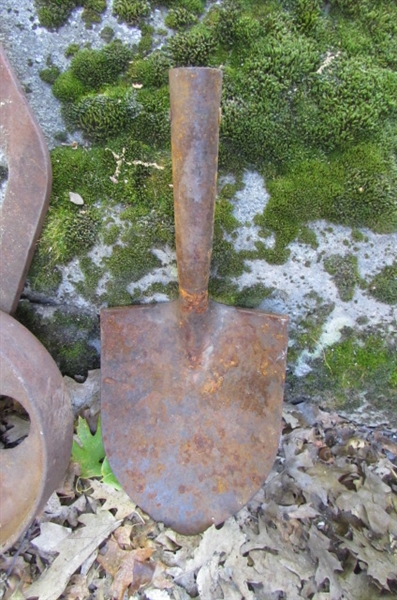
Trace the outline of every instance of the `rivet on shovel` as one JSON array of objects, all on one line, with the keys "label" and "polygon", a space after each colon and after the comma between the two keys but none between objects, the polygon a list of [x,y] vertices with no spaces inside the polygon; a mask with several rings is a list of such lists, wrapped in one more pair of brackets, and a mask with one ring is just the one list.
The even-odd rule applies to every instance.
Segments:
[{"label": "rivet on shovel", "polygon": [[102,344],[102,427],[105,447],[112,469],[127,493],[147,514],[184,534],[194,534],[223,521],[242,507],[262,485],[274,461],[280,436],[287,342],[287,317],[257,311],[225,306],[208,300],[208,284],[212,244],[216,188],[221,88],[221,71],[209,68],[181,68],[170,70],[171,126],[177,257],[179,281],[179,299],[170,303],[103,310],[101,316]]},{"label": "rivet on shovel", "polygon": [[4,200],[0,209],[0,394],[18,401],[30,416],[30,433],[17,447],[0,450],[0,553],[13,545],[29,526],[62,479],[69,463],[73,430],[71,404],[60,373],[53,359],[37,339],[10,315],[16,308],[48,205],[51,186],[51,167],[49,155],[43,136],[0,44],[0,146],[6,156],[9,174]]}]

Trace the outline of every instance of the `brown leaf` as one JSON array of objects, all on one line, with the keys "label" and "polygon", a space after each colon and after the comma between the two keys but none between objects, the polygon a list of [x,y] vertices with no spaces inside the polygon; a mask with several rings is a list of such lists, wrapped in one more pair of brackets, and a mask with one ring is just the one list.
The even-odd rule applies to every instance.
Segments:
[{"label": "brown leaf", "polygon": [[80,574],[77,574],[72,577],[70,582],[65,592],[67,600],[84,600],[90,596],[90,592],[87,585],[87,577]]},{"label": "brown leaf", "polygon": [[344,595],[337,577],[334,571],[343,571],[343,567],[335,555],[329,552],[330,540],[313,525],[310,530],[310,536],[308,545],[313,559],[317,560],[317,566],[315,574],[315,580],[317,585],[320,586],[327,580],[329,581],[330,589],[330,600],[340,600]]},{"label": "brown leaf", "polygon": [[116,540],[112,538],[106,544],[104,553],[98,554],[97,560],[102,567],[111,575],[115,577],[124,558],[130,553],[120,548]]},{"label": "brown leaf", "polygon": [[342,546],[348,549],[354,556],[367,565],[367,574],[371,577],[387,590],[389,590],[388,580],[397,580],[397,566],[396,555],[385,551],[381,552],[372,547],[361,531],[353,530],[353,540],[349,540],[344,538],[340,538],[342,542]]},{"label": "brown leaf", "polygon": [[151,562],[147,562],[154,550],[151,548],[141,548],[127,552],[116,574],[112,587],[112,597],[116,600],[122,600],[126,591],[132,594],[139,590],[142,586],[146,585],[152,581],[153,576],[155,569],[155,563]]},{"label": "brown leaf", "polygon": [[118,544],[121,549],[127,550],[132,548],[131,536],[133,527],[132,523],[128,523],[121,526],[115,531],[113,535]]}]

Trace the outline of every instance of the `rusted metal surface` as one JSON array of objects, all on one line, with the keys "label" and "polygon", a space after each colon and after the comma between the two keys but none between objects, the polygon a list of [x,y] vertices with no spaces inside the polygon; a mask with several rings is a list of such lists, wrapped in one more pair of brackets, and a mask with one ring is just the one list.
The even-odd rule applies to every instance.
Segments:
[{"label": "rusted metal surface", "polygon": [[18,400],[29,414],[30,420],[30,431],[28,437],[14,448],[0,450],[0,553],[13,544],[30,524],[62,479],[69,463],[73,431],[73,425],[70,401],[61,375],[55,363],[41,343],[24,327],[8,314],[0,310],[0,333],[1,337],[0,354],[0,394]]},{"label": "rusted metal surface", "polygon": [[19,401],[30,417],[30,429],[28,437],[14,448],[0,450],[0,552],[4,552],[24,533],[62,479],[69,463],[73,431],[73,418],[70,399],[57,366],[47,351],[29,331],[9,315],[16,307],[46,211],[51,184],[51,169],[48,153],[40,129],[27,103],[3,50],[0,45],[0,143],[6,157],[9,173],[4,201],[0,210],[0,395]]},{"label": "rusted metal surface", "polygon": [[0,146],[7,160],[8,172],[8,179],[5,197],[0,210],[0,309],[11,314],[15,311],[48,206],[52,180],[52,174],[49,154],[43,135],[0,43]]},{"label": "rusted metal surface", "polygon": [[203,68],[174,69],[170,72],[172,145],[177,254],[180,293],[178,301],[151,306],[105,309],[101,315],[102,343],[102,428],[105,448],[112,468],[124,489],[143,510],[182,534],[194,534],[222,521],[242,507],[262,485],[274,461],[280,435],[287,340],[288,317],[221,305],[208,300],[207,290],[212,242],[216,185],[221,75],[219,70]]}]

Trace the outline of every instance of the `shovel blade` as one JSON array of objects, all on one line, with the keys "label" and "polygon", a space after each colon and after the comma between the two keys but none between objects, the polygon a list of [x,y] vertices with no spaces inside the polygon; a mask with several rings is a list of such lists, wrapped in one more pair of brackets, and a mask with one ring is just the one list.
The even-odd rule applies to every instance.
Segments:
[{"label": "shovel blade", "polygon": [[185,535],[201,532],[212,524],[220,523],[244,506],[263,484],[274,462],[280,437],[287,342],[287,317],[231,307],[212,302],[205,313],[184,317],[178,301],[170,303],[103,310],[101,315],[102,355],[102,427],[104,444],[112,470],[129,496],[150,516]]}]

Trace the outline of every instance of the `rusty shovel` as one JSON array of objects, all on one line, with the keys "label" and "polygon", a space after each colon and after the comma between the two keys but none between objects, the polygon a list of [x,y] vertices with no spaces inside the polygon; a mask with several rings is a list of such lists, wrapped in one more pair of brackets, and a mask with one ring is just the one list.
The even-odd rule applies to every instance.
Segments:
[{"label": "rusty shovel", "polygon": [[179,300],[163,304],[103,309],[101,316],[102,348],[102,427],[104,443],[111,467],[126,492],[149,515],[183,534],[194,534],[223,521],[242,507],[262,485],[275,459],[280,434],[286,358],[288,317],[258,311],[225,306],[208,299],[208,284],[212,245],[219,134],[219,116],[222,74],[220,70],[209,68],[178,68],[170,70],[171,126],[176,242],[179,283]]}]

